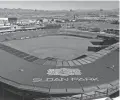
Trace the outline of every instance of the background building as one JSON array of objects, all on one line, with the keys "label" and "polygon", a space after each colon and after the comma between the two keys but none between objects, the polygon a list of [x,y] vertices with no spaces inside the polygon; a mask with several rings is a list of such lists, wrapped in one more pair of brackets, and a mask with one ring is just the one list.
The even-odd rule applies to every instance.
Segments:
[{"label": "background building", "polygon": [[10,25],[16,25],[17,21],[17,18],[15,17],[10,17],[12,18],[8,18],[8,23],[9,21]]}]

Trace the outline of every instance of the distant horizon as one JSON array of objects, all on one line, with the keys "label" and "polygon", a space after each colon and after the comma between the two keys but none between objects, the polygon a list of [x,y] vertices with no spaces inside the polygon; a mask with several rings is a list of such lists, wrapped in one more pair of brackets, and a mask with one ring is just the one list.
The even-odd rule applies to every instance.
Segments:
[{"label": "distant horizon", "polygon": [[[89,11],[89,10],[100,10],[100,9],[57,9],[57,10],[54,9],[51,9],[51,10],[50,9],[47,10],[47,9],[44,10],[44,9],[32,9],[32,8],[2,8],[0,7],[0,9],[11,9],[12,10],[12,9],[23,9],[23,10],[42,10],[42,11],[70,11],[71,10],[75,11],[75,10],[81,10],[82,11],[82,10],[86,10]],[[119,8],[114,8],[114,9],[103,9],[103,10],[114,10],[114,9],[119,9]],[[102,8],[101,8],[102,9]]]},{"label": "distant horizon", "polygon": [[39,10],[71,10],[69,9],[76,10],[97,10],[101,9],[106,10],[118,9],[119,7],[119,1],[0,1],[0,8],[3,9],[5,8],[10,9],[27,9],[36,10],[34,9]]}]

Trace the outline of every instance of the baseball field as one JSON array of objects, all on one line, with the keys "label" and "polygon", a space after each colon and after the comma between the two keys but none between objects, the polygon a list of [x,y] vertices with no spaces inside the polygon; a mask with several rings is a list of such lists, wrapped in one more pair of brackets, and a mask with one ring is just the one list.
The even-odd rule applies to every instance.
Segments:
[{"label": "baseball field", "polygon": [[68,36],[55,35],[51,36],[44,36],[37,38],[28,39],[20,40],[14,40],[6,42],[3,43],[12,47],[20,50],[33,55],[43,59],[49,57],[56,58],[64,60],[70,60],[82,55],[87,54],[88,54],[88,55],[92,53],[93,52],[88,52],[87,48],[89,47],[87,46],[92,46],[92,43],[90,41],[93,39],[81,38],[82,37]]}]

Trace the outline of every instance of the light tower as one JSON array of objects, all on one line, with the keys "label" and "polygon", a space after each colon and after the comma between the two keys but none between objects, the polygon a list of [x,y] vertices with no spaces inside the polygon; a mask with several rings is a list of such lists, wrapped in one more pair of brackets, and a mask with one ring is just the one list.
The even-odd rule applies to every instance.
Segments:
[{"label": "light tower", "polygon": [[103,10],[104,9],[100,9],[99,15],[100,19],[102,19],[104,15]]}]

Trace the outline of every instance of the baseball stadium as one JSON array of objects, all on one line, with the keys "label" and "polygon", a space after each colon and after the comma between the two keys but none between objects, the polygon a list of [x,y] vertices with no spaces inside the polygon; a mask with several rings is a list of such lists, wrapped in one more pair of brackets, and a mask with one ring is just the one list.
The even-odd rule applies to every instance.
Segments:
[{"label": "baseball stadium", "polygon": [[29,100],[69,100],[67,99],[76,100],[89,100],[103,97],[111,95],[119,90],[119,41],[118,37],[96,33],[88,32],[82,32],[67,30],[48,33],[41,30],[29,30],[25,31],[21,30],[23,31],[18,31],[10,32],[9,37],[6,38],[4,35],[1,35],[0,40],[0,86],[3,91],[7,91],[20,96],[24,99],[25,98],[29,98]]}]

